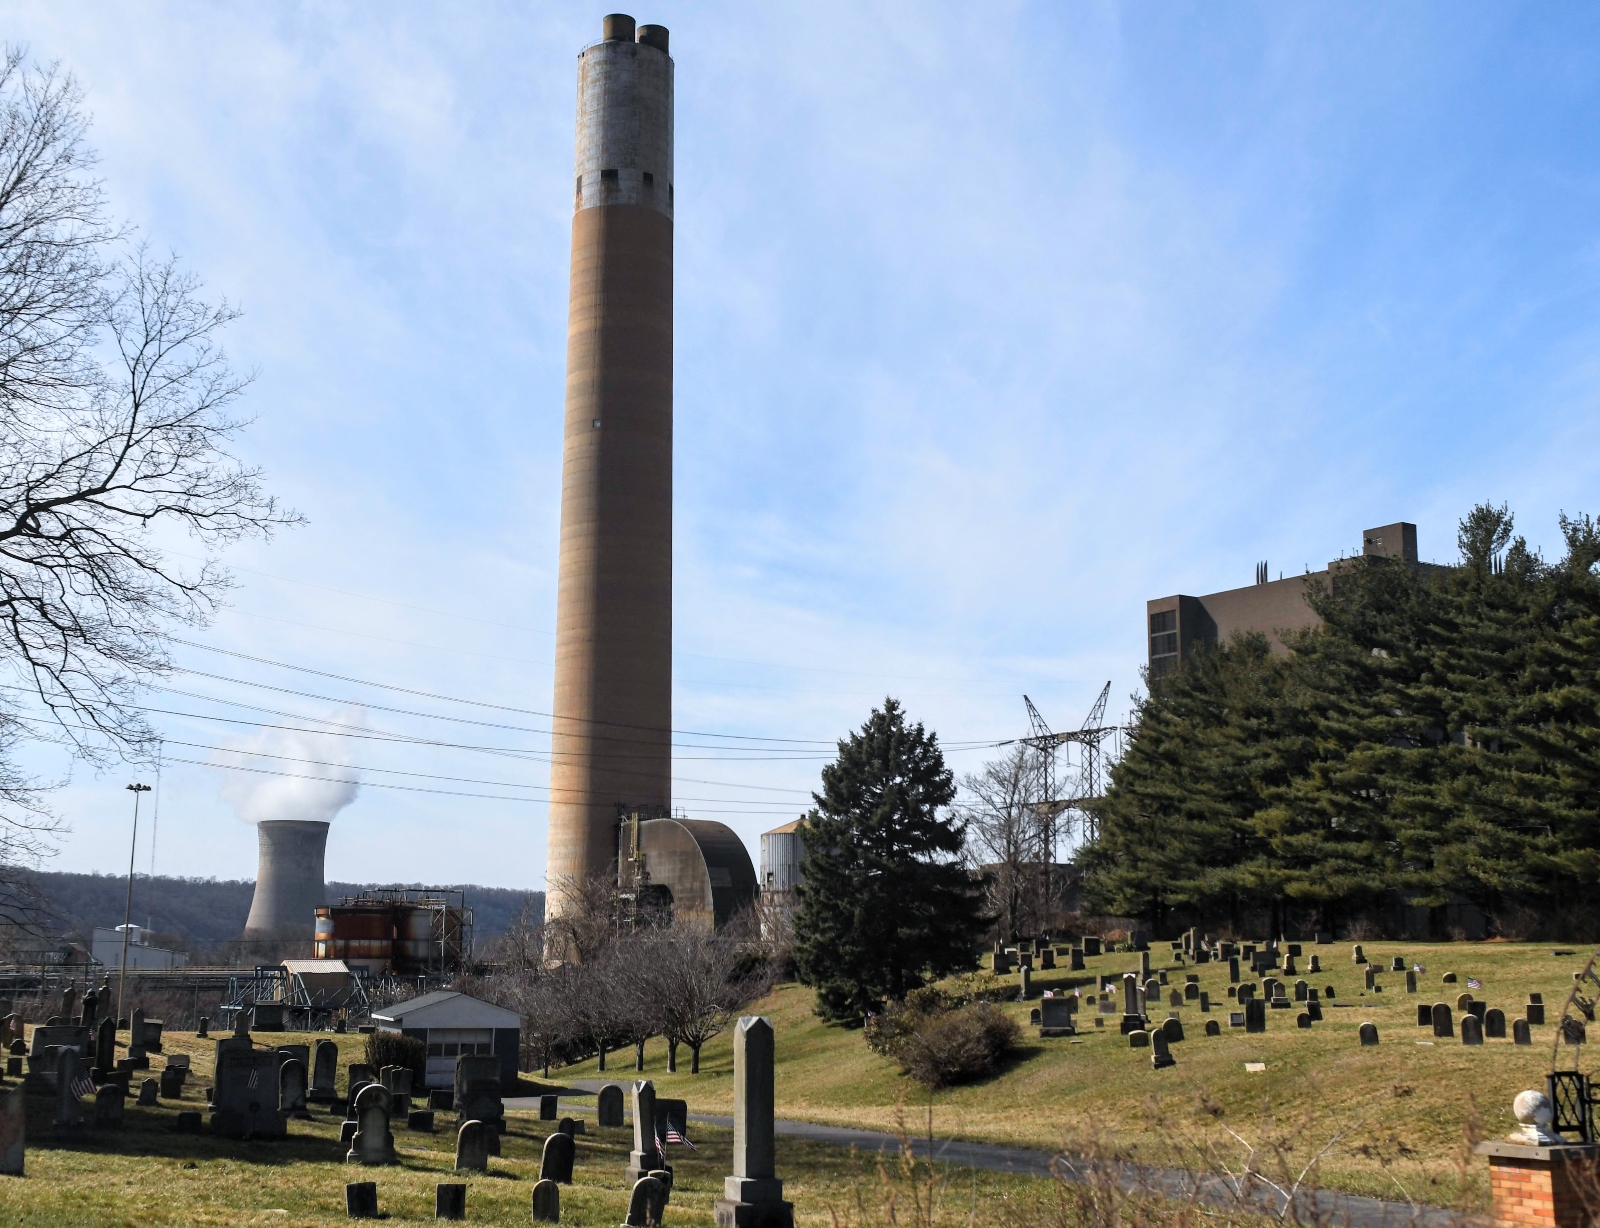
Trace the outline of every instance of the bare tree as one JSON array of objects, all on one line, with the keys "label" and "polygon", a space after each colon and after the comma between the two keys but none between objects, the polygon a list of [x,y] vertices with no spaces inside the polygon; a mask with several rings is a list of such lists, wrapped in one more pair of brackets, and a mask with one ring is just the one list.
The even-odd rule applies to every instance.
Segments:
[{"label": "bare tree", "polygon": [[656,952],[656,984],[661,995],[662,1031],[669,1044],[669,1070],[676,1070],[676,1045],[686,1044],[691,1050],[691,1073],[698,1074],[702,1046],[725,1028],[739,1009],[770,988],[765,960],[750,958],[734,941],[688,926],[674,929]]},{"label": "bare tree", "polygon": [[548,959],[587,963],[598,959],[622,934],[620,899],[614,873],[608,871],[594,874],[582,879],[554,876],[547,885],[546,906],[559,897],[562,902],[560,914],[548,916],[545,925]]},{"label": "bare tree", "polygon": [[[0,877],[15,890],[16,868],[46,851],[52,826],[41,802],[41,785],[14,766],[18,741],[47,737],[94,761],[142,757],[156,738],[135,704],[140,688],[166,674],[174,626],[205,624],[230,586],[229,576],[209,554],[224,545],[300,521],[262,489],[259,472],[235,460],[229,448],[245,423],[231,409],[249,380],[232,371],[218,338],[237,311],[203,301],[198,279],[141,246],[126,251],[105,215],[77,85],[57,69],[34,70],[12,49],[0,69],[0,660],[16,683],[0,689],[0,868]],[[181,529],[209,556],[196,566],[180,565],[164,544]]]},{"label": "bare tree", "polygon": [[991,910],[1001,935],[1014,939],[1038,923],[1040,908],[1039,842],[1040,806],[1052,800],[1041,795],[1036,751],[1020,742],[1013,745],[1004,756],[985,764],[979,772],[963,776],[958,809],[967,826],[970,856],[984,869]]}]

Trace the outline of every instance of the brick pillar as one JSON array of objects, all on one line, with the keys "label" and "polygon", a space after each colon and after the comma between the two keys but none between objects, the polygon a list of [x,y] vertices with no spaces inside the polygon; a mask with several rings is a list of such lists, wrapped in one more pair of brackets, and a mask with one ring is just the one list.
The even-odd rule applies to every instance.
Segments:
[{"label": "brick pillar", "polygon": [[1502,1228],[1585,1228],[1600,1214],[1600,1205],[1589,1205],[1600,1198],[1595,1162],[1600,1155],[1600,1145],[1582,1144],[1539,1146],[1503,1141],[1478,1143],[1476,1153],[1488,1157],[1494,1220]]}]

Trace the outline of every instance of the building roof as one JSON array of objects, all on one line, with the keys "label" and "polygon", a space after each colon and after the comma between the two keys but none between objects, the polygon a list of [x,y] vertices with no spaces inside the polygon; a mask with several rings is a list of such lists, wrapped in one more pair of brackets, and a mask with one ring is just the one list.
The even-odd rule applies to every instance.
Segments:
[{"label": "building roof", "polygon": [[800,818],[761,834],[766,835],[791,834],[797,831],[805,825],[805,818]]},{"label": "building roof", "polygon": [[440,990],[391,1005],[372,1013],[372,1018],[379,1023],[407,1029],[446,1028],[520,1028],[521,1018],[517,1013],[456,991]]},{"label": "building roof", "polygon": [[287,959],[282,961],[283,968],[291,974],[336,974],[349,975],[349,969],[343,960],[333,959]]}]

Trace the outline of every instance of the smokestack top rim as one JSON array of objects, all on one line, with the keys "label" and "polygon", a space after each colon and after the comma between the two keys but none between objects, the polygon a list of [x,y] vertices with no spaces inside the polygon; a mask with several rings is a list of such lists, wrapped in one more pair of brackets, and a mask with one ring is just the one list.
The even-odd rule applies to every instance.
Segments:
[{"label": "smokestack top rim", "polygon": [[636,28],[635,20],[631,15],[620,13],[612,13],[604,16],[602,23],[602,41],[611,42],[635,42]]},{"label": "smokestack top rim", "polygon": [[268,827],[279,829],[302,829],[319,828],[326,829],[331,826],[331,820],[281,819],[265,820],[257,820],[255,825],[259,828]]},{"label": "smokestack top rim", "polygon": [[637,43],[655,48],[665,54],[670,54],[669,49],[670,32],[667,27],[656,24],[648,24],[637,27]]}]

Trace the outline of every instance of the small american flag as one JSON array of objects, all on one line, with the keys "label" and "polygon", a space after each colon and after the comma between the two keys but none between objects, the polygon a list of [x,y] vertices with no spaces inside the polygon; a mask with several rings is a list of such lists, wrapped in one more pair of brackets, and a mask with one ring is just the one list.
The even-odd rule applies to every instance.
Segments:
[{"label": "small american flag", "polygon": [[1418,963],[1414,963],[1413,967],[1413,971],[1420,974],[1426,971],[1426,967]]},{"label": "small american flag", "polygon": [[1483,988],[1482,982],[1476,978],[1469,977],[1466,982],[1467,987],[1470,989],[1479,989]]},{"label": "small american flag", "polygon": [[681,1132],[669,1124],[666,1133],[666,1142],[670,1144],[677,1144],[687,1147],[692,1151],[698,1150],[690,1141],[685,1133]]},{"label": "small american flag", "polygon": [[92,1077],[86,1073],[82,1073],[73,1082],[70,1089],[74,1098],[79,1099],[94,1095],[96,1090]]}]

